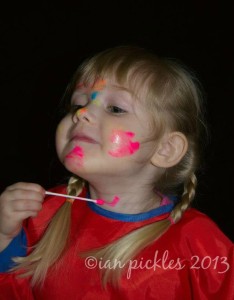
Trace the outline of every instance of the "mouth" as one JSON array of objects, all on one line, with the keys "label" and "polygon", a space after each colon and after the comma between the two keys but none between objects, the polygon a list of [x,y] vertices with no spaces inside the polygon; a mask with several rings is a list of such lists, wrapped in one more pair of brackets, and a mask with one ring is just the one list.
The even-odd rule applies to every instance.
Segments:
[{"label": "mouth", "polygon": [[71,140],[74,141],[79,142],[83,142],[93,144],[98,144],[98,142],[92,138],[88,136],[84,135],[77,135],[73,136]]}]

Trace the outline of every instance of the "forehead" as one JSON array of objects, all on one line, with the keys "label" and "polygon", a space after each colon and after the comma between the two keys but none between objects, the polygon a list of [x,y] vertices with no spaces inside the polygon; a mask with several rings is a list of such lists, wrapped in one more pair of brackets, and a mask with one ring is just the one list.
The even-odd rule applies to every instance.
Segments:
[{"label": "forehead", "polygon": [[135,99],[136,100],[140,100],[140,99],[142,95],[144,99],[143,92],[142,94],[143,88],[140,92],[140,89],[135,85],[137,84],[129,84],[126,80],[125,82],[121,81],[121,82],[116,79],[117,78],[111,77],[112,78],[104,79],[98,79],[94,81],[92,81],[86,82],[88,81],[82,82],[78,81],[75,85],[73,92],[73,94],[78,92],[83,93],[90,94],[94,92],[112,92],[112,93],[125,95],[127,97],[131,97]]},{"label": "forehead", "polygon": [[102,90],[106,87],[107,81],[104,79],[98,79],[92,82],[83,82],[78,81],[75,86],[75,89],[88,89],[98,91]]},{"label": "forehead", "polygon": [[73,96],[75,94],[79,95],[84,94],[90,94],[94,93],[94,92],[98,94],[100,93],[105,94],[110,94],[108,93],[119,95],[125,96],[125,97],[129,98],[133,97],[133,94],[129,88],[121,85],[115,81],[111,80],[101,79],[91,83],[87,84],[81,83],[77,83],[73,92]]}]

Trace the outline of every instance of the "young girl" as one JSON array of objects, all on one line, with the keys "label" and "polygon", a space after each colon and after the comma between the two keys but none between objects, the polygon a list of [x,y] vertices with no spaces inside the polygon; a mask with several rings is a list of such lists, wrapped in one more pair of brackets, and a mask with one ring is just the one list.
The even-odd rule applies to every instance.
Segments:
[{"label": "young girl", "polygon": [[67,185],[54,187],[50,192],[82,197],[83,201],[57,196],[46,196],[43,187],[32,183],[17,183],[9,187],[2,193],[0,201],[0,226],[1,268],[0,291],[1,299],[103,299],[233,299],[232,264],[233,245],[212,220],[202,213],[190,207],[195,194],[196,184],[195,172],[200,164],[201,146],[204,142],[205,127],[202,112],[201,95],[196,78],[184,67],[172,60],[160,58],[140,47],[122,46],[104,51],[87,60],[78,68],[66,93],[69,104],[67,113],[58,126],[56,134],[56,148],[60,161],[72,174]]}]

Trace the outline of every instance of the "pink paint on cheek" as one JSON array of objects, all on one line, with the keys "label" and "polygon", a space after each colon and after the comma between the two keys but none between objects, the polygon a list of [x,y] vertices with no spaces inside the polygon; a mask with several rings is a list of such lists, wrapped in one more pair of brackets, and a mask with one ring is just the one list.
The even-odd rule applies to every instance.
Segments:
[{"label": "pink paint on cheek", "polygon": [[77,146],[75,146],[66,156],[66,158],[71,158],[78,159],[78,165],[82,166],[83,164],[83,159],[84,155],[83,150],[81,147]]},{"label": "pink paint on cheek", "polygon": [[121,130],[114,130],[112,133],[111,138],[110,138],[113,148],[112,150],[108,151],[109,154],[114,157],[123,157],[131,155],[135,153],[140,147],[140,144],[141,143],[132,141],[135,135],[133,132],[128,132]]}]

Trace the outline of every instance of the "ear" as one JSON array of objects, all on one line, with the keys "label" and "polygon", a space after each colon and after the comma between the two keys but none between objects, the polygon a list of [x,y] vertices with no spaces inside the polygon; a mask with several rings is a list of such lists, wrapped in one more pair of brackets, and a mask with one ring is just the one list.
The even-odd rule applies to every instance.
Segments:
[{"label": "ear", "polygon": [[151,163],[156,166],[164,168],[168,168],[174,166],[180,162],[180,161],[184,156],[187,151],[188,147],[188,143],[187,139],[183,133],[179,132],[173,132],[169,133],[166,133],[160,141],[158,146],[154,154],[151,159]]}]

